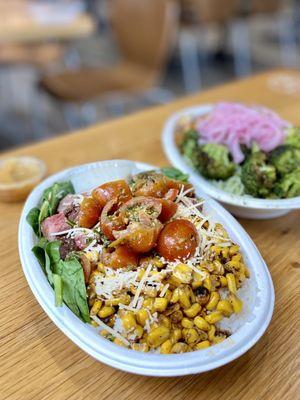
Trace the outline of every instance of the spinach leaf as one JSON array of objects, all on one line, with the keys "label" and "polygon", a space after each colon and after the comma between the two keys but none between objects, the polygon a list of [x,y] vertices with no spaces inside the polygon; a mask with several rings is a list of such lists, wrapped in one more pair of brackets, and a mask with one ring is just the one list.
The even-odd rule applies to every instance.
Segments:
[{"label": "spinach leaf", "polygon": [[35,255],[38,260],[38,261],[46,274],[48,280],[51,285],[53,285],[53,275],[51,267],[51,263],[49,255],[47,253],[46,248],[37,245],[32,248],[32,251]]},{"label": "spinach leaf", "polygon": [[60,256],[59,250],[60,246],[60,241],[51,242],[47,242],[47,239],[41,238],[38,244],[34,246],[32,250],[38,260],[39,263],[43,269],[46,274],[49,283],[53,286],[54,281],[53,277],[53,273],[57,273]]},{"label": "spinach leaf", "polygon": [[90,322],[89,310],[87,300],[86,288],[85,284],[83,271],[82,267],[80,263],[76,258],[72,258],[67,261],[60,260],[59,264],[61,264],[61,275],[63,287],[63,299],[72,312],[85,322]]},{"label": "spinach leaf", "polygon": [[189,175],[184,173],[178,169],[174,167],[162,167],[160,171],[166,176],[172,179],[184,182],[187,182],[188,180]]},{"label": "spinach leaf", "polygon": [[66,181],[64,182],[57,182],[55,183],[50,187],[45,190],[42,197],[42,201],[47,203],[49,215],[53,215],[55,213],[59,203],[67,194],[74,193],[74,188],[71,182],[70,181]]},{"label": "spinach leaf", "polygon": [[54,242],[49,242],[46,247],[46,251],[49,257],[52,271],[56,274],[61,274],[60,266],[59,262],[61,257],[60,256],[60,247],[61,243],[58,241],[52,241]]},{"label": "spinach leaf", "polygon": [[29,211],[29,212],[26,217],[26,220],[33,230],[36,235],[39,236],[39,218],[40,212],[39,208],[35,207]]},{"label": "spinach leaf", "polygon": [[55,297],[55,305],[58,307],[62,305],[63,297],[63,287],[62,280],[61,276],[57,274],[53,274],[53,278]]},{"label": "spinach leaf", "polygon": [[43,220],[52,215],[56,212],[59,203],[67,194],[74,193],[74,188],[70,180],[63,182],[59,182],[55,183],[44,191],[42,197],[42,202],[40,210],[36,207],[30,210],[26,218],[27,221],[30,225],[34,231],[37,236],[41,237],[41,224]]}]

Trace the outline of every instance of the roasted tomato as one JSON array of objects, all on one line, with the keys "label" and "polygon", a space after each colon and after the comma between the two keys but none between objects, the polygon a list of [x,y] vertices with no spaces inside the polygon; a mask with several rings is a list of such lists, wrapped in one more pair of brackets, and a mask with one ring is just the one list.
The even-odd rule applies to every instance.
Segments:
[{"label": "roasted tomato", "polygon": [[120,207],[119,212],[122,219],[127,226],[125,230],[118,232],[112,232],[117,240],[111,245],[113,246],[121,244],[125,244],[137,253],[144,253],[150,251],[156,244],[158,235],[163,225],[157,219],[162,210],[162,205],[160,199],[151,198],[149,197],[140,196],[133,198]]},{"label": "roasted tomato", "polygon": [[132,198],[132,194],[130,189],[128,185],[125,180],[118,180],[116,181],[108,182],[96,188],[92,191],[92,197],[104,208],[105,204],[114,199],[118,199],[118,203],[120,204],[125,202]]},{"label": "roasted tomato", "polygon": [[130,266],[134,266],[134,267],[138,265],[138,256],[132,250],[125,246],[118,246],[112,253],[106,252],[103,253],[102,258],[102,262],[106,265],[114,269],[122,268]]},{"label": "roasted tomato", "polygon": [[199,239],[198,233],[194,224],[187,220],[183,219],[179,219],[167,223],[161,232],[158,238],[157,249],[158,253],[168,261],[180,260],[184,260],[189,258],[195,254],[196,249],[198,245]]},{"label": "roasted tomato", "polygon": [[102,207],[91,197],[84,197],[80,205],[80,208],[78,216],[78,223],[80,227],[90,228],[92,227],[98,222],[100,215]]},{"label": "roasted tomato", "polygon": [[164,197],[165,199],[173,202],[173,200],[174,202],[179,193],[179,189],[176,189],[172,188],[174,189],[169,189],[167,193],[166,193]]},{"label": "roasted tomato", "polygon": [[120,215],[123,219],[126,224],[132,222],[140,222],[147,225],[150,224],[153,220],[157,219],[160,214],[162,209],[161,200],[149,197],[139,196],[140,197],[135,197],[128,201],[120,207],[119,211]]},{"label": "roasted tomato", "polygon": [[164,223],[170,220],[175,214],[177,210],[178,206],[172,201],[165,199],[160,199],[160,201],[162,205],[162,210],[159,216],[159,220]]},{"label": "roasted tomato", "polygon": [[84,274],[85,283],[87,284],[89,280],[89,278],[91,271],[91,264],[88,258],[83,254],[80,257],[80,262],[82,266]]},{"label": "roasted tomato", "polygon": [[117,240],[110,245],[114,246],[121,244],[128,246],[130,249],[136,253],[147,253],[156,246],[157,240],[159,233],[162,228],[162,224],[157,220],[153,221],[151,225],[146,225],[139,222],[133,222],[128,225],[127,229],[119,232],[113,232]]},{"label": "roasted tomato", "polygon": [[188,183],[173,180],[169,178],[162,174],[152,171],[148,172],[144,172],[136,175],[132,178],[131,188],[134,196],[148,196],[152,197],[161,198],[167,194],[170,189],[175,189],[180,191],[183,185],[184,189],[185,190],[193,187]]},{"label": "roasted tomato", "polygon": [[117,199],[113,199],[106,204],[102,211],[100,219],[100,226],[102,231],[109,240],[114,240],[115,238],[113,231],[118,231],[124,229],[125,229],[125,224],[118,211],[114,211],[116,204],[118,201]]}]

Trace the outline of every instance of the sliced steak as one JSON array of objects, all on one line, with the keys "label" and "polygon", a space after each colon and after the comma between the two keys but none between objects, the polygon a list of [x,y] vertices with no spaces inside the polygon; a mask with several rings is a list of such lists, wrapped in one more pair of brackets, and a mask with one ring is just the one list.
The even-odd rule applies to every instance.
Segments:
[{"label": "sliced steak", "polygon": [[41,225],[41,229],[42,233],[47,240],[52,241],[56,240],[58,238],[55,236],[51,234],[55,233],[60,232],[70,229],[70,227],[68,223],[67,224],[67,219],[63,213],[59,213],[46,218],[42,223]]},{"label": "sliced steak", "polygon": [[79,196],[75,194],[69,194],[63,198],[60,202],[57,210],[59,213],[63,213],[70,221],[76,222],[77,218],[80,208],[80,203]]}]

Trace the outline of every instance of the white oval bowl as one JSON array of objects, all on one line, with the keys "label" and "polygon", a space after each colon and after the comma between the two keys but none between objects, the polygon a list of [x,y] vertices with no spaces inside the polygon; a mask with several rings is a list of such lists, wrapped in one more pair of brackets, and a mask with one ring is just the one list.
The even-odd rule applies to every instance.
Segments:
[{"label": "white oval bowl", "polygon": [[195,184],[197,195],[206,199],[205,210],[210,215],[224,225],[232,239],[240,245],[242,253],[249,268],[251,276],[245,289],[243,297],[247,297],[244,309],[237,323],[240,325],[236,332],[223,342],[207,349],[183,354],[166,355],[143,353],[117,346],[99,335],[99,330],[81,321],[64,305],[58,308],[54,304],[54,293],[31,250],[37,240],[26,220],[26,215],[31,208],[37,206],[45,189],[56,181],[71,180],[77,192],[83,192],[105,182],[128,177],[128,175],[156,168],[147,164],[123,160],[112,160],[88,164],[65,170],[48,178],[35,188],[26,201],[21,217],[19,227],[19,252],[24,274],[33,293],[44,310],[61,331],[82,349],[97,360],[116,368],[133,373],[151,376],[178,376],[203,372],[219,367],[230,362],[243,354],[255,344],[263,334],[270,322],[274,305],[274,290],[271,278],[267,267],[255,245],[239,223],[220,205],[205,194]]},{"label": "white oval bowl", "polygon": [[189,174],[190,180],[193,184],[197,184],[209,195],[223,204],[226,209],[235,215],[241,217],[255,219],[265,219],[278,217],[288,213],[291,210],[300,208],[300,196],[288,199],[262,199],[251,197],[237,195],[229,193],[213,185],[206,179],[189,166],[182,156],[175,141],[176,127],[179,119],[185,116],[203,116],[212,110],[213,105],[204,105],[184,109],[171,115],[164,126],[162,136],[163,148],[165,153],[171,164],[178,168],[184,172]]}]

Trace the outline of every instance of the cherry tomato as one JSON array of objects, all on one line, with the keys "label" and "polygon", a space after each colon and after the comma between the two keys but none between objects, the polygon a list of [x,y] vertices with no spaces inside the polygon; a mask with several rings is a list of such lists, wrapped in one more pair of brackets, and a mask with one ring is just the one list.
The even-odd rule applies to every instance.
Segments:
[{"label": "cherry tomato", "polygon": [[150,225],[146,225],[142,223],[138,222],[134,222],[129,225],[126,230],[119,232],[114,232],[117,239],[112,245],[120,244],[124,244],[136,253],[147,253],[156,246],[157,240],[159,233],[162,228],[162,224],[156,220]]},{"label": "cherry tomato", "polygon": [[191,184],[185,182],[177,181],[171,179],[162,174],[152,171],[138,174],[133,177],[132,189],[134,196],[148,196],[152,197],[161,198],[167,194],[170,189],[174,189],[180,191],[182,187],[186,190],[192,188]]},{"label": "cherry tomato", "polygon": [[99,219],[102,207],[91,197],[84,197],[80,205],[80,210],[78,216],[78,223],[80,227],[90,228],[94,226],[98,221]]},{"label": "cherry tomato", "polygon": [[133,177],[133,184],[132,189],[135,196],[147,196],[159,198],[163,197],[168,190],[167,183],[167,177],[162,174],[159,174],[153,171],[149,171],[151,172],[146,172],[138,174]]},{"label": "cherry tomato", "polygon": [[132,194],[130,189],[128,185],[125,180],[118,180],[116,181],[108,182],[96,188],[92,192],[92,197],[104,208],[105,204],[113,199],[117,198],[119,203],[123,203],[132,198]]},{"label": "cherry tomato", "polygon": [[84,274],[85,283],[87,284],[89,280],[89,278],[91,271],[91,264],[88,258],[83,254],[82,254],[80,258],[80,262],[82,266]]},{"label": "cherry tomato", "polygon": [[125,246],[119,246],[111,253],[105,252],[107,253],[103,254],[102,261],[104,264],[114,269],[122,268],[130,266],[134,266],[134,267],[138,265],[138,256],[132,250]]},{"label": "cherry tomato", "polygon": [[170,220],[170,218],[174,216],[177,210],[178,206],[173,202],[166,199],[160,199],[160,201],[162,205],[162,210],[159,216],[159,220],[164,223]]},{"label": "cherry tomato", "polygon": [[164,198],[171,201],[175,201],[175,200],[179,193],[179,191],[180,190],[172,188],[174,189],[169,189],[167,193],[165,194]]},{"label": "cherry tomato", "polygon": [[147,197],[143,196],[135,197],[128,201],[120,207],[119,212],[125,223],[128,223],[132,221],[136,221],[141,222],[145,224],[149,224],[159,216],[162,210],[162,206],[160,200],[155,198]]},{"label": "cherry tomato", "polygon": [[125,224],[123,220],[120,216],[118,212],[113,212],[116,204],[117,203],[117,199],[113,199],[108,202],[104,207],[101,214],[100,221],[100,226],[102,231],[106,237],[110,240],[114,240],[115,236],[113,235],[113,231],[118,231],[124,229],[125,229]]},{"label": "cherry tomato", "polygon": [[199,238],[198,233],[194,224],[187,220],[183,219],[179,219],[167,223],[161,232],[158,238],[157,249],[158,253],[168,261],[181,260],[187,259],[194,255],[198,244]]}]

